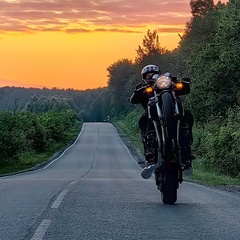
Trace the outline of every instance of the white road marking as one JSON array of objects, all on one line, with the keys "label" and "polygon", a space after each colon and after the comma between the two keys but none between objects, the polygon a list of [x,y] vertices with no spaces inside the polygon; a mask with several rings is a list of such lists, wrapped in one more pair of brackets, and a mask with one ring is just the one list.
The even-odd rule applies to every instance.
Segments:
[{"label": "white road marking", "polygon": [[52,161],[44,167],[38,170],[35,171],[38,171],[43,170],[47,168],[60,158],[64,155],[67,150],[74,146],[80,137],[82,132],[84,128],[84,125],[86,124],[83,123],[81,130],[78,136],[72,145],[70,146],[66,149],[64,151],[61,155]]},{"label": "white road marking", "polygon": [[114,127],[118,137],[121,142],[123,146],[127,151],[132,160],[136,163],[137,166],[141,168],[138,163],[138,159],[131,153],[129,149],[125,144],[121,138],[115,126],[113,124],[113,128]]},{"label": "white road marking", "polygon": [[62,191],[52,205],[51,208],[58,208],[60,205],[65,196],[69,190],[66,189]]},{"label": "white road marking", "polygon": [[36,231],[31,239],[32,240],[42,240],[48,228],[51,223],[52,220],[46,219],[44,219],[38,227]]},{"label": "white road marking", "polygon": [[79,180],[75,180],[68,185],[70,186],[75,185],[78,181]]}]

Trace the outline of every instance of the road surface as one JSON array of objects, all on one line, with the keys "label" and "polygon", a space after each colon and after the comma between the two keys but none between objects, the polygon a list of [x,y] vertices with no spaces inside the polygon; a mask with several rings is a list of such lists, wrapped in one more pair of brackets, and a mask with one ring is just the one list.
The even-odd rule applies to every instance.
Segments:
[{"label": "road surface", "polygon": [[236,193],[231,193],[192,183],[184,183],[180,185],[178,200],[175,205],[164,205],[161,201],[159,192],[156,188],[153,178],[146,180],[142,179],[140,173],[141,169],[134,158],[129,152],[119,137],[115,128],[109,123],[85,123],[77,141],[59,157],[42,169],[38,170],[0,178],[0,204],[1,208],[0,229],[0,240],[89,240],[148,239],[192,240],[200,239],[204,240],[217,239],[240,239],[240,196]]}]

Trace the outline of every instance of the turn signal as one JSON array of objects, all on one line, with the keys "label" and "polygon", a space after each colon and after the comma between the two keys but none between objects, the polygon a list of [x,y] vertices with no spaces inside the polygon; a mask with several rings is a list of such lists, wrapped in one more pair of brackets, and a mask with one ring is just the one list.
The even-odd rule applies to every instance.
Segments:
[{"label": "turn signal", "polygon": [[183,83],[181,82],[179,82],[175,84],[176,88],[178,89],[182,89],[183,87]]},{"label": "turn signal", "polygon": [[153,91],[152,87],[148,87],[145,89],[146,93],[151,93]]}]

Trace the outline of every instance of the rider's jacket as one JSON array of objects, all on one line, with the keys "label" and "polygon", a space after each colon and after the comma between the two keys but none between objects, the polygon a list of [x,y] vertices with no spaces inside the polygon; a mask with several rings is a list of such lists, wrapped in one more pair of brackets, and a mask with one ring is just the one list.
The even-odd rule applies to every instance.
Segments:
[{"label": "rider's jacket", "polygon": [[[146,111],[147,107],[147,106],[149,98],[153,96],[152,93],[149,93],[145,92],[145,90],[149,85],[145,83],[141,83],[136,86],[134,91],[131,97],[130,98],[130,102],[133,104],[141,104]],[[190,79],[185,77],[181,79],[184,86],[183,90],[179,91],[178,92],[176,88],[175,92],[176,96],[184,95],[189,93],[190,91]],[[171,77],[172,79],[172,81],[177,81],[177,77]],[[151,82],[151,86],[153,83],[155,82]]]},{"label": "rider's jacket", "polygon": [[151,92],[149,93],[145,91],[146,88],[153,85],[157,79],[160,75],[158,74],[154,74],[151,79],[148,79],[148,84],[146,83],[140,83],[136,86],[134,91],[130,99],[130,102],[134,104],[141,104],[144,109],[145,109],[146,111],[149,98],[153,96],[153,93]]},{"label": "rider's jacket", "polygon": [[145,84],[138,84],[135,88],[135,89],[131,97],[130,98],[130,102],[133,104],[141,104],[144,109],[146,110],[147,108],[148,101],[151,96],[152,98],[152,94],[150,93],[146,93],[145,90],[149,85]]}]

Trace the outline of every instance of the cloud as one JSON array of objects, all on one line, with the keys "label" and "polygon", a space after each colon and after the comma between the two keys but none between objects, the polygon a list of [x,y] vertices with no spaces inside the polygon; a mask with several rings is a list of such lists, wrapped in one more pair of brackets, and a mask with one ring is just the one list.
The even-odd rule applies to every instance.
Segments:
[{"label": "cloud", "polygon": [[80,28],[71,28],[73,29],[68,29],[64,30],[68,33],[72,33],[73,34],[78,33],[95,32],[112,32],[129,33],[142,33],[142,31],[137,31],[129,29],[128,31],[128,29],[114,28],[98,28],[91,30]]},{"label": "cloud", "polygon": [[184,27],[186,22],[190,19],[190,12],[189,1],[183,0],[167,0],[163,1],[155,0],[94,0],[43,0],[2,0],[0,3],[0,32],[25,32],[46,31],[63,31],[69,33],[74,33],[98,31],[141,32],[143,28],[151,25],[164,27],[165,31],[173,32],[173,31]]},{"label": "cloud", "polygon": [[177,28],[171,27],[173,28],[161,28],[157,29],[158,33],[180,33],[184,32],[184,28]]}]

